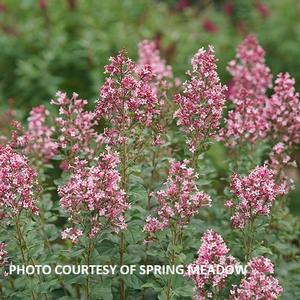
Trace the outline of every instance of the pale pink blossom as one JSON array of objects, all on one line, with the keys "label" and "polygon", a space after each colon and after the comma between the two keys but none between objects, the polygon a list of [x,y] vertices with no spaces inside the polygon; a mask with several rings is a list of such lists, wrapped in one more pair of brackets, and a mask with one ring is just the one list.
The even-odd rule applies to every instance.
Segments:
[{"label": "pale pink blossom", "polygon": [[116,147],[120,145],[128,140],[126,137],[121,136],[121,135],[120,131],[114,128],[104,128],[103,133],[99,134],[98,139],[97,137],[97,142],[100,144],[108,145],[109,146]]},{"label": "pale pink blossom", "polygon": [[268,98],[266,93],[268,89],[272,87],[272,76],[270,70],[265,64],[265,51],[258,43],[255,37],[250,35],[238,46],[235,60],[231,61],[228,66],[228,72],[233,76],[228,95],[230,100],[234,104],[234,108],[228,114],[225,127],[220,134],[221,140],[225,140],[228,146],[234,147],[235,145],[246,141],[254,143],[266,137],[270,127],[265,111]]},{"label": "pale pink blossom", "polygon": [[173,116],[177,119],[177,125],[181,127],[182,131],[186,134],[187,143],[191,152],[195,152],[200,146],[200,144],[205,142],[210,138],[214,138],[218,132],[223,108],[225,101],[225,95],[226,87],[221,85],[217,72],[217,60],[214,55],[214,49],[210,46],[207,51],[202,48],[196,53],[192,60],[192,71],[188,72],[189,80],[184,83],[184,89],[182,94],[175,95],[174,100],[178,105],[179,107]]},{"label": "pale pink blossom", "polygon": [[231,208],[233,207],[234,203],[232,200],[229,200],[225,202],[225,206],[230,209]]},{"label": "pale pink blossom", "polygon": [[73,228],[66,228],[62,233],[62,239],[70,239],[74,245],[75,244],[78,243],[79,239],[83,234],[83,231],[79,229]]},{"label": "pale pink blossom", "polygon": [[[195,299],[200,300],[204,300],[212,297],[213,295],[212,291],[217,289],[221,289],[224,287],[225,281],[228,276],[228,272],[216,272],[217,266],[222,266],[224,269],[229,266],[234,266],[235,261],[234,257],[228,254],[230,250],[226,245],[222,237],[218,234],[212,230],[207,230],[209,231],[205,232],[201,239],[202,243],[198,251],[198,256],[194,263],[190,264],[188,268],[187,276],[192,279],[195,285],[195,293],[196,291]],[[201,273],[201,272],[193,274],[193,270],[197,270],[197,266],[199,267],[199,271],[201,266],[207,272]],[[213,268],[215,272],[208,272],[209,268]]]},{"label": "pale pink blossom", "polygon": [[6,250],[6,246],[8,245],[4,244],[6,243],[0,242],[0,268],[4,268],[3,267],[7,266],[8,262],[8,252]]},{"label": "pale pink blossom", "polygon": [[37,173],[29,166],[27,158],[24,155],[14,152],[10,146],[0,146],[0,218],[10,219],[18,216],[21,212],[23,210],[29,211],[35,214],[38,214],[38,208],[35,201],[34,192],[36,190],[37,182]]},{"label": "pale pink blossom", "polygon": [[230,188],[232,193],[236,199],[232,217],[231,218],[232,224],[234,228],[244,228],[249,220],[253,220],[259,216],[265,216],[269,214],[274,202],[276,198],[286,193],[285,184],[277,184],[275,180],[275,171],[270,169],[266,166],[258,166],[250,172],[248,176],[243,177],[237,173],[232,175]]},{"label": "pale pink blossom", "polygon": [[268,102],[267,110],[267,114],[269,121],[271,124],[271,135],[273,140],[287,144],[290,147],[299,143],[300,141],[300,107],[299,94],[295,90],[295,80],[287,73],[280,73],[277,77],[275,84],[274,93]]},{"label": "pale pink blossom", "polygon": [[74,159],[74,157],[80,154],[84,154],[87,158],[91,159],[94,154],[94,149],[92,145],[97,138],[98,135],[94,127],[98,124],[95,118],[95,113],[86,110],[87,100],[78,99],[78,94],[74,93],[71,98],[67,98],[67,94],[59,91],[56,95],[56,99],[51,101],[51,104],[57,105],[59,108],[59,117],[57,117],[55,121],[57,126],[57,130],[59,134],[58,141],[59,148],[64,151],[69,150],[69,159]]},{"label": "pale pink blossom", "polygon": [[272,149],[269,155],[269,160],[265,162],[271,169],[275,171],[277,179],[278,180],[280,180],[281,184],[285,187],[286,193],[291,189],[294,187],[294,181],[286,175],[285,170],[287,167],[291,166],[295,167],[297,166],[296,162],[292,160],[292,159],[288,153],[289,149],[289,147],[281,142],[275,145]]},{"label": "pale pink blossom", "polygon": [[105,72],[108,76],[100,90],[100,94],[95,111],[99,119],[103,118],[108,120],[120,133],[133,128],[134,124],[138,124],[144,128],[147,127],[151,127],[154,118],[158,117],[160,113],[160,104],[155,92],[151,84],[151,81],[153,77],[153,72],[151,67],[147,65],[142,68],[138,68],[134,62],[128,58],[125,52],[121,51],[117,56],[110,58],[110,62],[105,68]]},{"label": "pale pink blossom", "polygon": [[152,133],[153,146],[161,146],[164,142],[164,138],[162,137],[166,132],[167,127],[171,121],[172,115],[172,104],[169,96],[171,88],[179,87],[182,82],[178,83],[179,79],[173,77],[172,67],[168,65],[165,60],[161,58],[159,49],[157,47],[157,42],[145,40],[139,43],[138,48],[139,57],[137,66],[140,70],[148,66],[150,66],[153,75],[151,79],[150,84],[156,96],[159,100],[159,114],[154,117],[151,125]]},{"label": "pale pink blossom", "polygon": [[87,161],[76,158],[74,165],[70,168],[71,174],[69,181],[58,189],[61,207],[67,211],[70,216],[69,220],[74,224],[73,228],[79,229],[84,225],[88,230],[87,234],[91,238],[97,235],[101,227],[105,224],[110,225],[113,230],[117,232],[126,228],[124,216],[125,211],[130,207],[125,192],[120,188],[121,180],[117,167],[119,163],[118,155],[108,149],[102,153],[99,160],[96,160],[90,167]]},{"label": "pale pink blossom", "polygon": [[197,175],[192,168],[188,167],[188,161],[180,162],[174,162],[171,163],[168,177],[165,183],[165,188],[151,195],[158,201],[159,206],[157,209],[158,218],[147,217],[145,226],[144,227],[144,231],[148,233],[149,237],[155,233],[169,226],[171,221],[175,220],[178,225],[183,226],[187,225],[192,217],[199,212],[199,209],[204,206],[211,206],[211,198],[203,192],[198,191],[196,184]]},{"label": "pale pink blossom", "polygon": [[28,119],[28,129],[25,133],[27,141],[26,146],[24,150],[26,154],[34,156],[38,160],[46,162],[56,155],[57,151],[58,145],[52,137],[54,133],[54,129],[46,125],[46,119],[49,114],[48,109],[47,111],[43,105],[35,107],[31,110],[30,115]]},{"label": "pale pink blossom", "polygon": [[22,150],[27,146],[28,142],[28,135],[26,134],[24,134],[24,129],[19,121],[15,120],[14,119],[11,123],[12,130],[9,142],[8,144],[11,148],[16,149],[20,149]]},{"label": "pale pink blossom", "polygon": [[239,98],[241,89],[246,89],[251,95],[264,96],[268,88],[272,88],[272,76],[269,68],[265,64],[265,53],[264,49],[260,46],[257,40],[254,36],[250,35],[244,39],[244,41],[238,46],[235,60],[231,61],[228,66],[229,73],[233,76],[232,80],[232,84],[229,95],[229,99],[235,103],[240,100]]},{"label": "pale pink blossom", "polygon": [[157,48],[155,41],[144,40],[139,43],[138,48],[138,52],[139,56],[138,65],[142,67],[147,66],[145,65],[150,65],[152,71],[155,76],[155,80],[160,81],[164,79],[171,78],[173,77],[172,68],[171,66],[167,65],[165,60],[163,60],[160,56],[159,50]]},{"label": "pale pink blossom", "polygon": [[272,149],[270,153],[270,159],[269,163],[272,168],[277,171],[280,171],[280,169],[288,165],[293,165],[296,163],[292,161],[291,157],[287,154],[288,148],[284,143],[280,142],[281,143],[277,143]]},{"label": "pale pink blossom", "polygon": [[146,219],[146,223],[144,227],[144,231],[148,233],[148,234],[152,234],[156,232],[161,230],[166,227],[166,224],[165,224],[158,220],[158,218],[149,216]]},{"label": "pale pink blossom", "polygon": [[274,268],[272,262],[268,258],[262,257],[254,257],[248,264],[248,271],[244,278],[243,278],[238,286],[234,286],[230,292],[231,296],[230,299],[235,300],[250,300],[254,299],[261,300],[269,300],[278,299],[283,290],[278,281],[272,274],[274,273]]}]

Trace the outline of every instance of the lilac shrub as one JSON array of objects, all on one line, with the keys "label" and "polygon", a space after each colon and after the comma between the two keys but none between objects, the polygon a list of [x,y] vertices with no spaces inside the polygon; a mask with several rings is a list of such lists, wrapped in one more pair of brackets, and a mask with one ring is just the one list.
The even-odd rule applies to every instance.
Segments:
[{"label": "lilac shrub", "polygon": [[[52,106],[42,105],[32,108],[24,127],[15,119],[10,137],[1,138],[0,159],[0,267],[5,279],[0,281],[0,296],[4,299],[110,299],[192,299],[271,300],[286,297],[297,299],[297,292],[292,293],[286,274],[288,268],[291,279],[297,276],[299,222],[289,211],[289,193],[292,187],[297,149],[300,139],[300,109],[299,96],[295,89],[295,80],[287,73],[278,74],[273,87],[272,74],[265,62],[265,52],[254,36],[249,36],[238,46],[236,56],[227,67],[232,78],[227,87],[220,80],[217,70],[217,60],[213,47],[200,48],[191,60],[192,69],[187,72],[188,79],[184,82],[175,77],[172,68],[161,55],[154,41],[145,40],[138,44],[138,62],[129,58],[125,50],[110,58],[104,70],[105,79],[99,90],[99,97],[94,104],[74,93],[70,96],[60,90],[51,102]],[[113,265],[184,266],[182,274],[121,274],[120,269],[114,274],[34,274],[23,279],[16,274],[9,274],[9,263],[28,265],[70,265],[76,268],[86,264],[88,268],[101,264]],[[192,273],[190,268],[225,268],[246,265],[249,271],[244,274],[228,273]],[[218,166],[220,159],[223,164],[222,171]]]},{"label": "lilac shrub", "polygon": [[150,241],[155,233],[166,228],[175,228],[173,234],[177,235],[177,239],[183,234],[183,230],[193,216],[197,214],[200,208],[207,206],[211,206],[211,198],[206,194],[204,192],[198,191],[195,181],[197,176],[192,168],[188,167],[189,161],[179,162],[171,162],[169,173],[165,184],[165,189],[158,191],[152,195],[157,201],[159,205],[157,212],[158,217],[154,217],[148,216],[145,223],[144,231],[149,235],[146,241]]},{"label": "lilac shrub", "polygon": [[64,230],[62,234],[63,239],[70,238],[73,243],[77,243],[80,236],[83,235],[83,229],[87,230],[86,234],[92,240],[106,226],[111,226],[112,230],[116,232],[126,229],[124,213],[129,207],[124,190],[120,189],[120,176],[117,167],[119,163],[118,155],[107,149],[106,153],[102,153],[100,159],[95,162],[95,165],[89,166],[87,161],[76,158],[74,164],[71,168],[71,176],[67,183],[58,189],[58,193],[60,197],[60,206],[70,214],[69,221],[73,226]]},{"label": "lilac shrub", "polygon": [[230,293],[231,294],[230,299],[235,300],[262,299],[278,299],[283,290],[278,281],[272,274],[274,273],[274,267],[271,261],[264,257],[255,257],[248,263],[249,271],[247,275],[243,278],[238,286],[234,286]]},{"label": "lilac shrub", "polygon": [[208,269],[213,268],[221,267],[225,268],[229,266],[233,267],[235,262],[235,258],[228,254],[230,250],[226,245],[222,237],[217,233],[212,230],[208,230],[201,238],[202,244],[198,251],[198,256],[194,263],[190,264],[188,267],[188,271],[187,276],[191,278],[195,285],[195,290],[196,294],[195,299],[199,300],[212,299],[218,295],[218,290],[222,290],[224,288],[226,279],[228,275],[227,273],[217,274],[213,273],[205,274],[199,274],[195,271],[197,266]]},{"label": "lilac shrub", "polygon": [[222,115],[222,111],[225,101],[225,95],[226,87],[221,85],[217,72],[217,68],[216,64],[217,60],[214,55],[214,49],[210,46],[208,50],[200,49],[194,56],[192,60],[192,70],[187,73],[190,79],[184,83],[184,87],[183,94],[176,94],[174,100],[179,106],[174,115],[177,120],[177,125],[181,127],[187,138],[187,143],[190,151],[193,153],[201,151],[208,139],[216,136],[218,132]]},{"label": "lilac shrub", "polygon": [[270,125],[266,118],[265,108],[268,98],[266,93],[268,88],[272,87],[272,76],[270,70],[265,64],[265,52],[254,36],[248,36],[239,46],[237,49],[236,59],[230,62],[228,66],[228,70],[232,77],[229,87],[229,99],[234,105],[234,109],[229,112],[227,118],[225,127],[221,133],[222,138],[229,146],[233,147],[245,141],[255,143],[259,140],[265,138],[270,128]]},{"label": "lilac shrub", "polygon": [[250,173],[247,177],[242,177],[238,174],[234,174],[232,175],[230,188],[233,195],[238,199],[238,203],[235,206],[234,201],[230,200],[226,203],[227,207],[233,208],[233,214],[231,218],[233,228],[243,229],[249,222],[253,222],[259,216],[266,216],[270,214],[271,208],[277,197],[278,197],[286,193],[285,186],[276,184],[275,179],[275,172],[269,169],[265,166],[261,167],[257,167],[253,170]]},{"label": "lilac shrub", "polygon": [[1,220],[5,220],[9,223],[12,219],[17,218],[22,211],[28,211],[34,214],[38,214],[39,209],[38,208],[34,194],[34,190],[37,184],[37,173],[29,166],[27,158],[21,154],[14,152],[12,148],[8,146],[0,146],[0,165],[1,169],[0,174],[0,196],[1,200],[0,204],[1,214]]}]

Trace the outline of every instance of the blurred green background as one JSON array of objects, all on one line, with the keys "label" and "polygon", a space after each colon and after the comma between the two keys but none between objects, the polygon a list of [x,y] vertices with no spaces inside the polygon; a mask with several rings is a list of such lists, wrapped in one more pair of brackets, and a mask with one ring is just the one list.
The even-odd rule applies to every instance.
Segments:
[{"label": "blurred green background", "polygon": [[34,105],[49,101],[58,89],[70,92],[77,91],[83,98],[96,99],[99,87],[103,79],[103,68],[108,58],[122,48],[127,48],[132,59],[137,57],[137,43],[143,39],[155,39],[168,63],[172,64],[176,76],[183,78],[191,57],[198,48],[211,44],[215,46],[219,62],[220,76],[225,83],[228,79],[226,65],[234,56],[235,47],[247,33],[254,33],[267,52],[267,63],[275,74],[281,71],[289,71],[296,79],[300,88],[300,63],[299,56],[300,34],[300,1],[294,0],[279,1],[275,0],[262,1],[238,0],[224,1],[194,0],[170,0],[164,1],[150,0],[0,0],[0,100],[1,104],[9,103],[26,111]]}]

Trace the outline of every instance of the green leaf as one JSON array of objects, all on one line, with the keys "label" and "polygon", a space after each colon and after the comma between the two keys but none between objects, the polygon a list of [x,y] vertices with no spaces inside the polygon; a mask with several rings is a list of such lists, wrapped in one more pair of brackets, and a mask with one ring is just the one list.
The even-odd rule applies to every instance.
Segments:
[{"label": "green leaf", "polygon": [[163,291],[158,295],[158,299],[161,300],[168,300],[168,298],[165,291]]},{"label": "green leaf", "polygon": [[66,285],[71,284],[69,285],[77,283],[82,284],[86,283],[85,282],[86,277],[82,275],[77,275],[75,276],[69,275],[64,277],[64,281]]},{"label": "green leaf", "polygon": [[108,239],[105,239],[96,247],[98,252],[101,256],[105,255],[109,255],[113,253],[116,248],[117,245],[115,243]]},{"label": "green leaf", "polygon": [[268,248],[263,246],[260,246],[256,248],[253,252],[253,256],[258,256],[266,254],[268,254],[272,255],[274,253],[271,251],[272,250]]},{"label": "green leaf", "polygon": [[124,277],[124,279],[126,286],[130,287],[137,290],[141,290],[141,287],[143,283],[141,279],[135,274],[131,274],[133,275],[128,275]]},{"label": "green leaf", "polygon": [[181,287],[177,288],[174,290],[173,291],[174,295],[184,297],[192,297],[194,295],[193,288],[190,286],[184,286],[186,287]]},{"label": "green leaf", "polygon": [[161,291],[162,289],[163,288],[156,283],[151,283],[149,282],[144,284],[140,287],[144,289],[145,288],[151,288],[155,290],[156,291]]},{"label": "green leaf", "polygon": [[111,289],[111,287],[99,287],[95,286],[97,287],[93,287],[92,299],[114,300],[113,299],[113,295]]}]

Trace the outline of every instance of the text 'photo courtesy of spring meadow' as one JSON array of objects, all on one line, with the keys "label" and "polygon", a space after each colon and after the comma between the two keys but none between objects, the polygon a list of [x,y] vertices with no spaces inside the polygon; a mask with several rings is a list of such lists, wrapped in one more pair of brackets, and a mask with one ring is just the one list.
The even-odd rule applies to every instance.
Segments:
[{"label": "text 'photo courtesy of spring meadow'", "polygon": [[0,285],[0,300],[300,300],[300,86],[300,2],[296,0],[67,0],[0,0]]}]

